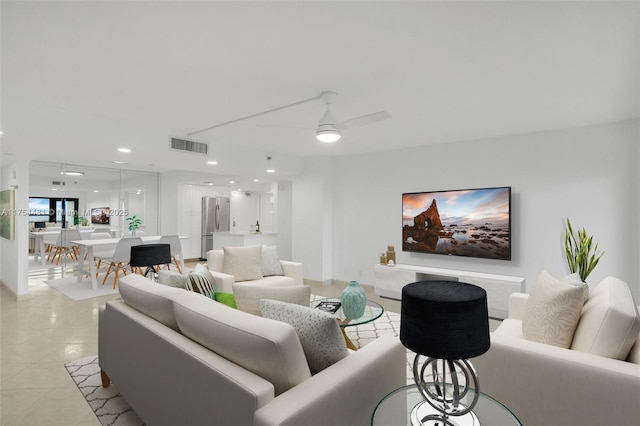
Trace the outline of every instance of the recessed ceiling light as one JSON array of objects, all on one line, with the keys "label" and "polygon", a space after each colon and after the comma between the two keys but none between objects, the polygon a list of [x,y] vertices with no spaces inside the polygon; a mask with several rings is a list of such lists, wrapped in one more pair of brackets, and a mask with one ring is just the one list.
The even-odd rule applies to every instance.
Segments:
[{"label": "recessed ceiling light", "polygon": [[236,182],[232,180],[228,182],[230,183],[231,184],[237,183]]},{"label": "recessed ceiling light", "polygon": [[254,182],[259,182],[259,179],[255,178],[257,179],[254,179]]},{"label": "recessed ceiling light", "polygon": [[212,165],[217,165],[218,163],[217,161],[211,160],[212,161],[208,161],[207,164]]},{"label": "recessed ceiling light", "polygon": [[118,151],[122,153],[130,153],[131,151],[131,149],[127,148],[118,148]]},{"label": "recessed ceiling light", "polygon": [[63,174],[70,176],[83,176],[84,174],[84,172],[76,171],[66,171],[60,173]]},{"label": "recessed ceiling light", "polygon": [[59,189],[55,188],[50,189],[53,191],[57,191]]},{"label": "recessed ceiling light", "polygon": [[275,173],[275,170],[273,169],[267,169],[266,172],[269,173]]},{"label": "recessed ceiling light", "polygon": [[110,162],[113,162],[111,163],[118,164],[127,164],[129,163],[122,161],[114,160]]},{"label": "recessed ceiling light", "polygon": [[98,193],[100,191],[98,190],[93,190],[94,193]]}]

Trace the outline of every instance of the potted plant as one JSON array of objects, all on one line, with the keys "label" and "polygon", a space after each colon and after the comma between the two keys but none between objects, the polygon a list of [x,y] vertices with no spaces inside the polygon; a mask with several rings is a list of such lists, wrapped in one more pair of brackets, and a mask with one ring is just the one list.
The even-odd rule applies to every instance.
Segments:
[{"label": "potted plant", "polygon": [[571,273],[577,273],[583,283],[587,281],[586,280],[589,275],[597,265],[604,252],[598,252],[598,244],[593,242],[593,236],[588,234],[584,227],[575,232],[569,219],[567,217],[564,238],[565,253]]},{"label": "potted plant", "polygon": [[135,232],[139,227],[142,222],[142,220],[135,215],[134,215],[130,217],[125,218],[127,219],[125,220],[129,222],[128,227],[129,231],[131,232],[132,236],[135,236]]}]

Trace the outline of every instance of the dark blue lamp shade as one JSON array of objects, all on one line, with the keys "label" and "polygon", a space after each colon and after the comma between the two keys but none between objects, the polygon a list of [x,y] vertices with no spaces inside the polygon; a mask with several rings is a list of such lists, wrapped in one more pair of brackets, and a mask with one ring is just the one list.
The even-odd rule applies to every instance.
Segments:
[{"label": "dark blue lamp shade", "polygon": [[488,351],[490,344],[487,301],[486,291],[478,286],[455,281],[422,281],[405,285],[402,290],[400,339],[404,346],[418,354],[434,358],[454,360],[476,357]]}]

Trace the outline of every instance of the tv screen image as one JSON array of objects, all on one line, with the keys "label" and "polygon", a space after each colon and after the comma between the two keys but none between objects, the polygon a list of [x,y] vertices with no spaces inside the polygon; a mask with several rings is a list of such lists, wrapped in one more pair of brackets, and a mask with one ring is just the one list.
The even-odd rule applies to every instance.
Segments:
[{"label": "tv screen image", "polygon": [[506,260],[511,260],[511,186],[490,188],[423,192],[402,194],[402,250],[409,252],[418,252]]},{"label": "tv screen image", "polygon": [[98,208],[91,208],[91,224],[110,224],[110,207],[102,207]]}]

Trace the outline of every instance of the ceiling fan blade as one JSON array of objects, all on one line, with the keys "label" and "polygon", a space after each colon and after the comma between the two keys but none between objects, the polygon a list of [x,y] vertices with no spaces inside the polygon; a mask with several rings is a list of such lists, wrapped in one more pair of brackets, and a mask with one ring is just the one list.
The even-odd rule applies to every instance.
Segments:
[{"label": "ceiling fan blade", "polygon": [[344,130],[352,127],[356,127],[370,124],[388,119],[392,117],[388,112],[384,111],[381,111],[373,113],[354,118],[337,124],[336,127],[341,130]]},{"label": "ceiling fan blade", "polygon": [[315,129],[311,127],[297,126],[284,125],[260,124],[256,124],[253,126],[257,127],[261,127],[280,128],[292,129],[303,130],[315,130]]}]

